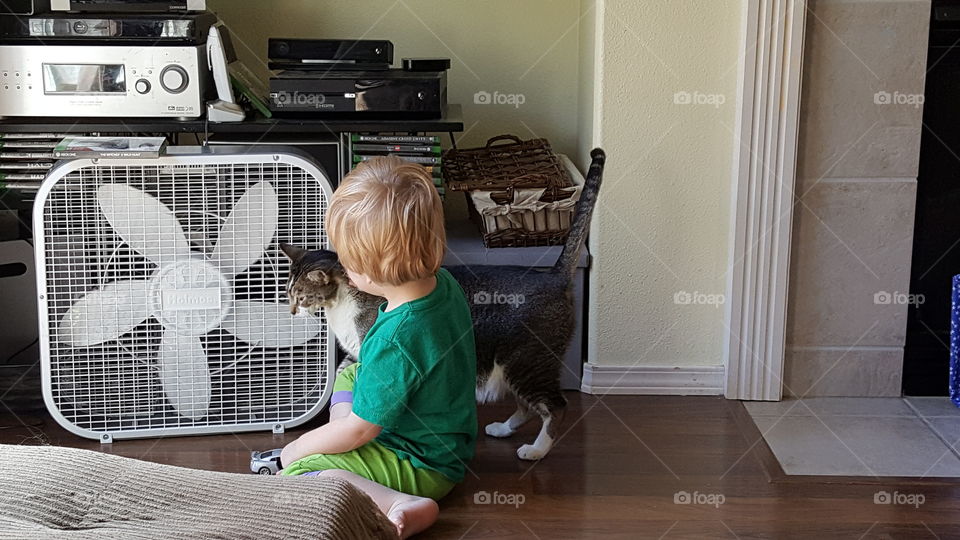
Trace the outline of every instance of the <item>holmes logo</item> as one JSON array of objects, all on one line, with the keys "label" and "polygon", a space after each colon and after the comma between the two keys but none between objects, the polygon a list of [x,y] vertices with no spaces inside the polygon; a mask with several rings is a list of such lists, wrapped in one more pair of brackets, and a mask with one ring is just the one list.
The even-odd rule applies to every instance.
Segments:
[{"label": "holmes logo", "polygon": [[219,288],[195,288],[193,289],[183,289],[163,290],[161,299],[163,308],[166,311],[170,310],[175,311],[217,309],[221,307],[220,300],[221,296]]}]

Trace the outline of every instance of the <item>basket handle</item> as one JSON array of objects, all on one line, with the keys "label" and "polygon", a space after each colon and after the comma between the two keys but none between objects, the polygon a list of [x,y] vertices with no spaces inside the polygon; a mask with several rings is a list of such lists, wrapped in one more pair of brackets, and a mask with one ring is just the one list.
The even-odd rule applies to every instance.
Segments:
[{"label": "basket handle", "polygon": [[514,135],[501,135],[488,139],[485,147],[489,148],[495,143],[501,141],[512,141],[516,144],[521,144],[523,141],[518,137]]},{"label": "basket handle", "polygon": [[[514,186],[509,186],[502,190],[494,192],[490,192],[490,196],[491,200],[499,205],[504,205],[513,204],[515,201],[516,195]],[[497,201],[502,198],[503,202]]]}]

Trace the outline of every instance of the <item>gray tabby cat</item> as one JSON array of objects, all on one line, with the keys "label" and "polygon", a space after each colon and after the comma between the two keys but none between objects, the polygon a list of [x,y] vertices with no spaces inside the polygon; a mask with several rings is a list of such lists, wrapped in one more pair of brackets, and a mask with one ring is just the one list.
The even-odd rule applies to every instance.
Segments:
[{"label": "gray tabby cat", "polygon": [[[557,263],[546,271],[517,266],[446,266],[465,290],[474,321],[478,371],[476,396],[479,403],[496,401],[509,392],[515,397],[518,408],[507,420],[486,425],[485,432],[492,437],[508,437],[534,417],[540,416],[542,425],[536,440],[519,448],[517,454],[523,460],[539,460],[548,453],[557,439],[567,403],[559,386],[563,360],[575,323],[571,284],[601,184],[605,156],[602,150],[596,149],[591,152],[592,161],[566,242]],[[358,357],[361,342],[376,319],[378,307],[385,299],[364,293],[352,287],[334,252],[326,250],[310,251],[284,244],[280,247],[292,261],[287,290],[293,313],[301,307],[315,313],[323,307],[330,328],[345,351],[354,358]],[[495,293],[516,295],[523,302],[505,303],[483,302]]]}]

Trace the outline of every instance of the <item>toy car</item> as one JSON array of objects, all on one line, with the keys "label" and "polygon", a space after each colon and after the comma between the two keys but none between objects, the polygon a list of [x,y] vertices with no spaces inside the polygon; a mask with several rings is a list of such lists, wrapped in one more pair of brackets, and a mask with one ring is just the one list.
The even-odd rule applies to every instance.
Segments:
[{"label": "toy car", "polygon": [[255,451],[251,453],[251,472],[262,475],[276,475],[279,471],[279,464],[281,449],[276,449],[260,452]]}]

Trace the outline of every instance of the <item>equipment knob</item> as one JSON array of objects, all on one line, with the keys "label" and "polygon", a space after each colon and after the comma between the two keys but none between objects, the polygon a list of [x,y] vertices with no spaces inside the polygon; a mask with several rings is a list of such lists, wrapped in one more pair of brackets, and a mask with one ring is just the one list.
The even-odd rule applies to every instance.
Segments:
[{"label": "equipment knob", "polygon": [[149,81],[145,79],[140,79],[135,83],[135,87],[136,91],[140,94],[145,94],[149,93],[151,89],[151,85]]},{"label": "equipment knob", "polygon": [[174,94],[182,93],[187,87],[189,83],[189,77],[185,69],[177,65],[167,65],[162,71],[160,75],[160,82],[162,87],[168,92]]}]

